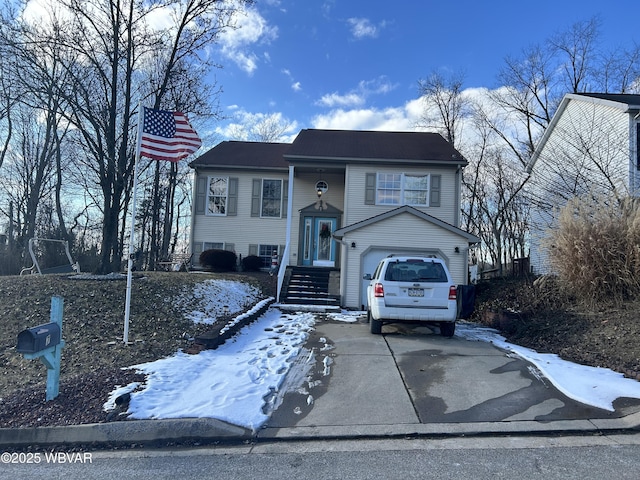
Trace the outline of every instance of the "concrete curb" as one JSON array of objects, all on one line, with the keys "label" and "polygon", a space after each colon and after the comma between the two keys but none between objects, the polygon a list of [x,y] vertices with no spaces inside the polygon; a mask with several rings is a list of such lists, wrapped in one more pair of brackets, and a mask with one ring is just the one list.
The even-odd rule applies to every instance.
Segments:
[{"label": "concrete curb", "polygon": [[79,445],[144,444],[195,439],[243,440],[252,438],[254,432],[213,418],[183,419],[146,420],[124,421],[109,423],[48,427],[36,427],[13,429],[0,429],[0,447],[10,447],[64,445]]},{"label": "concrete curb", "polygon": [[123,421],[110,423],[52,427],[38,427],[15,429],[0,429],[0,447],[7,448],[70,445],[108,446],[126,444],[158,444],[170,442],[199,441],[236,443],[250,441],[352,440],[366,438],[433,437],[503,436],[508,435],[583,435],[636,430],[640,428],[640,412],[617,419],[571,420],[545,423],[532,421],[512,422],[494,422],[378,425],[313,426],[309,427],[265,428],[256,432],[212,418],[197,418]]},{"label": "concrete curb", "polygon": [[256,439],[261,440],[298,441],[302,440],[327,439],[386,438],[395,437],[460,437],[483,436],[526,435],[550,435],[601,434],[610,431],[618,432],[622,430],[637,428],[637,424],[624,426],[620,424],[597,425],[591,420],[574,420],[544,423],[531,421],[517,422],[496,422],[423,424],[377,425],[325,426],[301,427],[274,429],[265,429],[257,434]]}]

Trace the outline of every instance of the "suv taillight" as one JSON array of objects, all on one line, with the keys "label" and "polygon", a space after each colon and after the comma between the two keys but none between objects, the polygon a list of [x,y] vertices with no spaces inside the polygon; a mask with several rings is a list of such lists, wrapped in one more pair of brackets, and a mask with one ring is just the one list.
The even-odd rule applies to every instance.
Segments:
[{"label": "suv taillight", "polygon": [[376,283],[374,287],[374,296],[377,297],[384,297],[384,289],[382,284],[380,283]]},{"label": "suv taillight", "polygon": [[457,298],[457,288],[455,285],[451,285],[449,291],[449,295],[448,299],[451,300],[456,300]]}]

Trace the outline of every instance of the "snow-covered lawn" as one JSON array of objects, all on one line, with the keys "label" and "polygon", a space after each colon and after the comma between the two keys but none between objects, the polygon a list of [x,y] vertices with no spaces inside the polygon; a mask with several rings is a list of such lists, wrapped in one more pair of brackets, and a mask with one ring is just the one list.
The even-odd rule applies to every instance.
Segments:
[{"label": "snow-covered lawn", "polygon": [[207,280],[195,285],[193,292],[189,292],[177,303],[180,305],[196,305],[196,309],[192,306],[184,313],[185,317],[196,323],[213,324],[218,316],[240,311],[257,296],[259,292],[257,288],[251,285],[241,282],[226,280]]},{"label": "snow-covered lawn", "polygon": [[133,394],[129,406],[130,418],[140,419],[153,418],[212,417],[252,429],[257,428],[269,418],[262,410],[267,395],[272,391],[277,391],[285,376],[292,359],[296,357],[314,323],[312,313],[283,315],[276,309],[270,309],[255,324],[243,329],[234,339],[214,350],[206,350],[194,356],[180,352],[173,356],[153,362],[134,366],[136,370],[148,375],[145,389]]},{"label": "snow-covered lawn", "polygon": [[[276,308],[270,308],[263,316],[217,349],[191,355],[180,352],[171,357],[130,367],[147,374],[146,385],[133,384],[116,388],[105,404],[105,410],[112,410],[116,396],[132,391],[129,408],[130,418],[142,419],[192,417],[212,417],[254,430],[258,429],[270,416],[265,406],[271,396],[279,390],[291,365],[303,346],[315,323],[314,313],[285,313]],[[583,403],[613,411],[613,402],[620,397],[640,398],[640,382],[624,378],[622,374],[606,369],[583,366],[562,360],[557,355],[541,354],[529,349],[510,344],[494,330],[462,321],[457,327],[456,336],[471,341],[486,341],[530,361],[558,388],[568,396]],[[232,309],[237,305],[245,305],[254,292],[239,282],[209,280],[196,286],[194,293],[200,300],[200,312],[186,311],[185,315],[197,322],[211,323],[216,314]],[[344,312],[328,314],[336,321],[355,322],[362,312]]]}]

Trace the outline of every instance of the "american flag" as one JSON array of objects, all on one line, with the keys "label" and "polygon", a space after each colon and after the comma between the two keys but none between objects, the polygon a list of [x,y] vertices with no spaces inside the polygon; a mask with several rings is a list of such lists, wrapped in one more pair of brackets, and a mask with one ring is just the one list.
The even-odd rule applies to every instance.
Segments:
[{"label": "american flag", "polygon": [[164,160],[176,162],[188,156],[198,150],[202,143],[196,132],[191,126],[187,118],[183,113],[150,109],[144,106],[143,127],[139,155],[158,160]]}]

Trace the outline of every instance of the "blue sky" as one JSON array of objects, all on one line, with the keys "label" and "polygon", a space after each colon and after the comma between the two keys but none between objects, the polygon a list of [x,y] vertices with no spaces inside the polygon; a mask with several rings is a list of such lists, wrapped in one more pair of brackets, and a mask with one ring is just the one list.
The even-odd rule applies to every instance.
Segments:
[{"label": "blue sky", "polygon": [[[419,108],[417,82],[435,70],[465,71],[467,87],[497,88],[497,74],[506,56],[518,56],[526,46],[542,42],[576,22],[599,16],[603,46],[631,45],[640,39],[638,23],[640,4],[630,0],[597,1],[593,0],[544,0],[528,3],[510,0],[470,1],[397,0],[393,2],[377,0],[258,0],[253,8],[239,22],[241,28],[223,37],[217,54],[225,68],[214,73],[223,91],[221,102],[223,114],[232,118],[215,125],[220,139],[237,137],[238,127],[264,115],[275,115],[284,122],[292,124],[289,134],[293,135],[303,128],[343,128],[405,130],[412,128]],[[233,133],[229,127],[234,122],[237,128]]]}]

